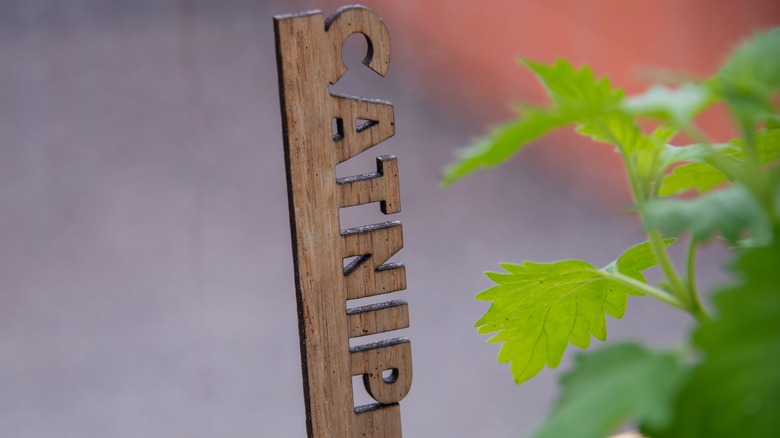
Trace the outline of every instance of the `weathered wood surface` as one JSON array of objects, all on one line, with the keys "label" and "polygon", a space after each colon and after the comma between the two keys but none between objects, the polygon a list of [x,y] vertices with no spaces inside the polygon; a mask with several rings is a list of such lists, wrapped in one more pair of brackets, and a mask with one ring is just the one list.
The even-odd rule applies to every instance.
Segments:
[{"label": "weathered wood surface", "polygon": [[[344,178],[336,178],[336,165],[393,136],[395,132],[393,107],[389,102],[334,94],[328,88],[347,72],[341,54],[342,44],[352,33],[361,33],[367,38],[368,48],[364,64],[382,76],[387,72],[390,58],[389,34],[380,17],[362,6],[349,6],[337,10],[327,21],[320,11],[274,17],[295,274],[308,435],[315,437],[401,437],[401,427],[399,401],[409,392],[412,376],[410,342],[405,338],[394,338],[350,348],[348,339],[406,328],[409,324],[407,303],[397,300],[349,309],[347,301],[406,289],[405,267],[398,263],[386,263],[403,245],[401,223],[394,221],[342,230],[339,223],[339,208],[378,202],[383,214],[400,212],[400,201],[397,160],[392,156],[378,156],[376,172]],[[378,402],[367,406],[354,406],[352,376],[362,376],[366,391]],[[344,260],[353,257],[354,261],[344,268]]]}]

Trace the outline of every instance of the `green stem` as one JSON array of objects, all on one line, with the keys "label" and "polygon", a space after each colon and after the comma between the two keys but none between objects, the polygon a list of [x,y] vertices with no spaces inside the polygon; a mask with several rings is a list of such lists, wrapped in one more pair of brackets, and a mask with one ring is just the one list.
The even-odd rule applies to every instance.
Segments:
[{"label": "green stem", "polygon": [[[661,269],[668,281],[671,289],[671,294],[664,292],[659,296],[660,290],[644,284],[655,292],[645,291],[649,294],[669,304],[689,312],[693,310],[689,306],[687,293],[685,287],[677,271],[668,254],[663,238],[658,230],[647,230],[649,241]],[[617,145],[623,159],[626,169],[633,197],[636,205],[640,205],[649,199],[649,194],[645,192],[640,184],[639,176],[634,164],[621,144],[610,130],[602,123],[603,128],[615,145]]]},{"label": "green stem", "polygon": [[695,273],[695,267],[696,253],[698,246],[698,242],[695,237],[691,237],[689,242],[686,261],[687,267],[687,286],[692,298],[698,295],[697,290],[696,280]]},{"label": "green stem", "polygon": [[744,149],[747,157],[744,170],[740,176],[742,181],[759,201],[769,221],[777,227],[780,223],[780,218],[777,213],[774,206],[774,195],[768,171],[764,171],[758,154],[755,134],[752,124],[738,117],[737,113],[732,109],[732,115],[737,119],[744,142]]},{"label": "green stem", "polygon": [[[673,295],[681,302],[685,304],[684,309],[687,309],[688,300],[685,287],[677,271],[668,254],[663,238],[658,230],[647,230],[648,239],[661,269],[668,281]],[[635,201],[638,205],[647,199],[637,179],[637,173],[631,161],[624,155],[624,163],[626,167],[633,196]],[[639,214],[642,215],[640,208]]]},{"label": "green stem", "polygon": [[689,296],[689,311],[696,319],[701,321],[709,318],[709,316],[706,312],[701,304],[697,287],[695,270],[696,266],[696,252],[698,248],[699,241],[693,237],[691,237],[688,248],[686,264],[687,272],[687,289]]},{"label": "green stem", "polygon": [[739,123],[740,131],[744,140],[744,150],[746,154],[746,164],[748,167],[748,172],[746,176],[751,175],[761,175],[761,167],[755,142],[755,135],[752,124],[747,124],[745,120],[740,120]]},{"label": "green stem", "polygon": [[667,292],[617,272],[611,272],[601,271],[601,274],[605,277],[627,287],[651,296],[665,303],[684,310],[687,310],[687,306],[677,298]]},{"label": "green stem", "polygon": [[668,281],[672,294],[679,300],[686,305],[686,310],[689,303],[690,305],[685,285],[681,279],[668,253],[664,240],[659,231],[655,230],[647,230],[649,241],[658,262],[659,266],[666,277]]},{"label": "green stem", "polygon": [[667,167],[664,167],[658,171],[654,179],[652,194],[652,199],[656,199],[660,197],[660,190],[663,182],[663,178],[665,174]]}]

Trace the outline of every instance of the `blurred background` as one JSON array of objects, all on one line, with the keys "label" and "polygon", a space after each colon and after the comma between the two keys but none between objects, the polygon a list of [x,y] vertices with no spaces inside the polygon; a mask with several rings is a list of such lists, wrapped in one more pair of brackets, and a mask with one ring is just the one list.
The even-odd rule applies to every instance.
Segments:
[{"label": "blurred background", "polygon": [[[304,437],[305,426],[272,21],[272,15],[320,8],[328,14],[340,4],[330,0],[68,1],[0,0],[0,437]],[[673,82],[712,74],[738,40],[780,22],[780,3],[773,0],[719,0],[377,1],[364,2],[387,22],[394,43],[389,75],[382,79],[360,65],[366,42],[354,35],[344,45],[349,72],[335,90],[394,102],[398,135],[338,170],[342,174],[372,171],[374,155],[396,153],[400,164],[405,248],[392,260],[406,263],[409,289],[401,294],[410,304],[414,383],[401,407],[406,437],[526,436],[541,422],[555,399],[558,370],[546,370],[529,383],[515,387],[507,365],[495,363],[498,345],[487,345],[472,325],[487,307],[472,297],[490,284],[480,273],[506,261],[582,258],[602,266],[643,238],[637,221],[623,212],[629,200],[617,156],[604,146],[589,144],[564,131],[534,145],[504,167],[475,175],[444,189],[437,186],[441,168],[490,125],[512,117],[512,102],[542,102],[543,92],[531,75],[516,65],[519,56],[550,62],[562,56],[615,79],[614,84],[635,93],[657,78]],[[658,346],[676,344],[684,338],[689,318],[646,298],[632,297],[624,320],[609,320],[610,340],[639,339]],[[726,251],[714,244],[701,255],[703,285],[716,283]],[[716,140],[726,140],[731,132],[724,115],[715,110],[701,122]],[[370,207],[343,216],[346,227],[384,219]],[[566,369],[574,351],[568,351],[561,369]]]}]

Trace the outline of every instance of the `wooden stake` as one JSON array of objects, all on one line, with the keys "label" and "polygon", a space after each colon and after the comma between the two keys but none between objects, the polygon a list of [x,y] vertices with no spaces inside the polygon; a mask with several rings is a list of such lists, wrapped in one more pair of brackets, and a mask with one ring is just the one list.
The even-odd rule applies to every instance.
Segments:
[{"label": "wooden stake", "polygon": [[[352,33],[362,33],[367,39],[368,49],[364,64],[384,77],[390,61],[389,33],[380,18],[366,7],[349,6],[337,10],[327,21],[320,11],[274,17],[295,274],[308,435],[312,437],[401,437],[399,401],[409,392],[412,376],[410,342],[405,338],[395,338],[351,348],[348,339],[409,327],[408,304],[399,300],[347,309],[347,300],[404,290],[406,286],[405,267],[400,263],[386,263],[403,245],[401,223],[394,221],[342,230],[339,223],[339,208],[377,202],[384,214],[400,212],[397,160],[392,156],[377,157],[377,172],[336,179],[336,165],[393,136],[395,132],[393,107],[389,102],[334,94],[328,88],[347,72],[340,53],[343,43]],[[378,403],[354,407],[352,376],[362,376],[366,390]],[[344,268],[344,259],[358,257]]]}]

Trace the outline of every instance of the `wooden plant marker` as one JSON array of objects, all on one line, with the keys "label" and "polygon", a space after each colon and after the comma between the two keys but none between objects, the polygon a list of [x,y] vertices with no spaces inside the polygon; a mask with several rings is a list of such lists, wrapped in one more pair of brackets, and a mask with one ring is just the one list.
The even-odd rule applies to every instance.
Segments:
[{"label": "wooden plant marker", "polygon": [[[405,338],[395,338],[350,348],[348,339],[409,327],[407,303],[398,300],[348,309],[347,301],[406,289],[405,267],[398,263],[385,263],[403,246],[401,223],[394,221],[342,230],[339,221],[339,208],[378,202],[383,214],[400,212],[400,201],[397,160],[394,156],[378,156],[376,172],[336,179],[336,165],[393,136],[395,132],[393,107],[389,102],[334,94],[329,89],[346,71],[341,52],[344,41],[353,33],[362,33],[369,43],[364,64],[382,76],[387,72],[390,56],[389,33],[380,18],[366,7],[349,5],[338,10],[327,20],[320,11],[274,17],[293,251],[308,435],[312,437],[401,437],[399,401],[409,392],[412,376],[410,342]],[[362,376],[366,390],[378,403],[354,407],[352,376]],[[358,257],[345,268],[344,259]]]}]

